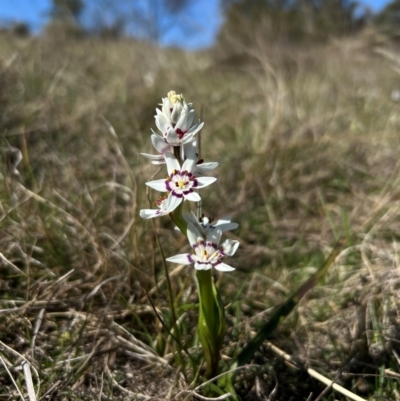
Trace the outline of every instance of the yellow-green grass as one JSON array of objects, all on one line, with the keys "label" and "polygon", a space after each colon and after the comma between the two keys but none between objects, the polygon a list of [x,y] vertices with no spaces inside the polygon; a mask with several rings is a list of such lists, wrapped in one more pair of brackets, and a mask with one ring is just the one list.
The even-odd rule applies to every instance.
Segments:
[{"label": "yellow-green grass", "polygon": [[[12,177],[3,162],[1,167],[0,198],[0,241],[3,258],[0,271],[0,399],[19,399],[16,387],[27,393],[20,365],[24,357],[34,366],[33,382],[40,399],[63,400],[191,399],[194,386],[188,363],[186,375],[173,364],[174,341],[162,327],[144,291],[148,293],[160,316],[169,324],[170,313],[162,263],[151,222],[140,219],[138,210],[149,207],[145,183],[158,169],[140,156],[140,152],[153,153],[150,138],[155,107],[171,88],[185,96],[206,124],[201,134],[202,158],[220,163],[217,183],[201,191],[204,214],[216,217],[231,215],[241,226],[227,236],[242,241],[238,253],[229,262],[238,269],[233,273],[215,275],[226,309],[229,329],[225,340],[224,361],[237,353],[271,313],[271,308],[280,303],[319,267],[339,237],[346,238],[346,247],[321,284],[311,291],[271,339],[273,344],[368,400],[376,396],[398,399],[400,325],[398,291],[400,281],[398,257],[400,232],[399,105],[391,100],[391,92],[400,86],[395,64],[361,36],[307,48],[276,45],[261,40],[231,57],[221,49],[195,53],[159,48],[127,38],[116,41],[89,38],[80,40],[47,36],[23,39],[4,34],[0,39],[0,133],[4,152],[10,144],[23,152],[19,177]],[[305,369],[296,370],[285,365],[280,357],[263,348],[253,361],[265,369],[238,377],[237,392],[245,399],[265,399],[279,382],[275,398],[281,400],[317,399],[324,386],[309,378]],[[169,266],[183,344],[200,364],[201,360],[196,334],[197,296],[192,267]],[[166,257],[188,250],[188,245],[166,217],[154,222]],[[345,399],[330,390],[320,400]],[[386,43],[379,47],[398,54]],[[152,202],[159,194],[149,191]],[[16,381],[13,385],[5,364]]]}]

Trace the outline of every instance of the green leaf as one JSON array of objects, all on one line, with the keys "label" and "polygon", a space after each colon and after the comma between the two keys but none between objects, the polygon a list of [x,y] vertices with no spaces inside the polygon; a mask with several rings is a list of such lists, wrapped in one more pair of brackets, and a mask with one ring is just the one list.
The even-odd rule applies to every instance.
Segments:
[{"label": "green leaf", "polygon": [[320,269],[303,284],[301,285],[299,289],[282,304],[278,306],[270,318],[261,328],[256,335],[243,349],[239,354],[236,360],[237,360],[238,366],[241,366],[248,362],[259,348],[263,342],[291,312],[305,294],[316,285],[316,284],[325,274],[333,263],[340,251],[343,245],[344,240],[339,240],[335,247]]},{"label": "green leaf", "polygon": [[[325,262],[316,273],[309,278],[306,282],[301,285],[299,289],[282,304],[278,306],[270,318],[261,328],[256,335],[243,349],[229,368],[233,370],[238,367],[242,366],[251,360],[255,352],[259,349],[263,342],[291,312],[305,294],[316,285],[319,280],[325,275],[329,268],[334,262],[340,251],[344,243],[343,239],[340,239]],[[233,372],[223,376],[218,380],[218,386],[221,388],[234,394],[233,381],[234,383],[235,372]]]}]

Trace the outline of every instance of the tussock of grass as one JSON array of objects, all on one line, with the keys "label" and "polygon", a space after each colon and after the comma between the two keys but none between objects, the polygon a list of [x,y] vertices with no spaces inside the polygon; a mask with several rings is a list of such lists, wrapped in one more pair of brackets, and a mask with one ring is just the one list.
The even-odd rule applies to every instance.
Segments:
[{"label": "tussock of grass", "polygon": [[[18,392],[3,364],[8,368],[22,394],[27,392],[21,364],[25,359],[31,363],[38,400],[64,400],[189,399],[193,388],[173,363],[171,338],[163,329],[145,294],[144,288],[167,325],[170,318],[165,280],[151,222],[138,219],[138,210],[149,205],[144,184],[157,170],[138,154],[152,151],[149,140],[155,107],[171,88],[186,95],[206,124],[201,136],[204,159],[220,161],[218,187],[202,190],[204,213],[217,217],[230,214],[241,226],[230,236],[241,240],[241,248],[232,263],[238,268],[234,273],[216,276],[227,311],[230,329],[226,338],[225,359],[235,354],[269,314],[273,306],[280,303],[321,264],[338,237],[345,237],[348,244],[321,285],[305,297],[296,311],[282,325],[271,340],[307,366],[314,367],[365,398],[375,395],[396,399],[400,391],[398,383],[400,330],[398,292],[400,281],[398,261],[399,219],[399,106],[390,99],[391,90],[397,89],[398,75],[386,60],[358,38],[308,49],[278,48],[266,43],[228,59],[220,59],[217,52],[187,53],[174,49],[160,49],[131,40],[107,41],[88,39],[77,41],[47,37],[22,39],[0,36],[0,128],[4,151],[11,144],[24,154],[17,177],[1,165],[0,200],[1,241],[0,306],[0,399],[18,399]],[[262,370],[244,375],[237,387],[244,399],[261,399],[271,393],[278,382],[276,400],[315,399],[324,388],[301,371],[294,371],[267,349],[261,349],[254,363],[266,364]],[[183,344],[200,363],[195,333],[197,292],[190,268],[176,268],[171,274]],[[165,255],[173,255],[189,247],[166,218],[155,221]],[[328,391],[324,400],[341,399]]]}]

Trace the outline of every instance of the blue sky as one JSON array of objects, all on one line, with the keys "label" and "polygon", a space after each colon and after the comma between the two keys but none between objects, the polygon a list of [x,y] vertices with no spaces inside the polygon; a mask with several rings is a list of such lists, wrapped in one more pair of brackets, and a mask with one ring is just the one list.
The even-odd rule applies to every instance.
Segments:
[{"label": "blue sky", "polygon": [[[211,46],[215,38],[222,20],[218,0],[195,0],[193,4],[179,24],[183,27],[190,26],[190,29],[178,29],[172,25],[161,41],[163,45],[176,45],[191,49]],[[0,23],[3,24],[15,21],[26,21],[34,32],[39,32],[48,19],[48,14],[52,0],[0,0]],[[391,0],[359,0],[360,4],[370,7],[374,11],[378,11]],[[89,18],[90,5],[86,14],[86,18]],[[86,1],[89,5],[94,0]],[[113,0],[116,4],[118,0]]]}]

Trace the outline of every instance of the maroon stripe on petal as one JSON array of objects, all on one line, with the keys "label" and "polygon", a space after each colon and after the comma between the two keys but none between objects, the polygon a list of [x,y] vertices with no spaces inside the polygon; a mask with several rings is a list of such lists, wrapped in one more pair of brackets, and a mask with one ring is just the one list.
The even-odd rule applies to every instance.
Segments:
[{"label": "maroon stripe on petal", "polygon": [[165,182],[165,187],[166,185],[167,192],[171,192],[173,189],[171,186],[171,181],[167,180]]},{"label": "maroon stripe on petal", "polygon": [[172,195],[178,198],[183,198],[183,194],[181,193],[177,193],[176,191],[172,190]]},{"label": "maroon stripe on petal", "polygon": [[196,261],[197,264],[203,266],[209,266],[213,267],[213,264],[209,261]]}]

